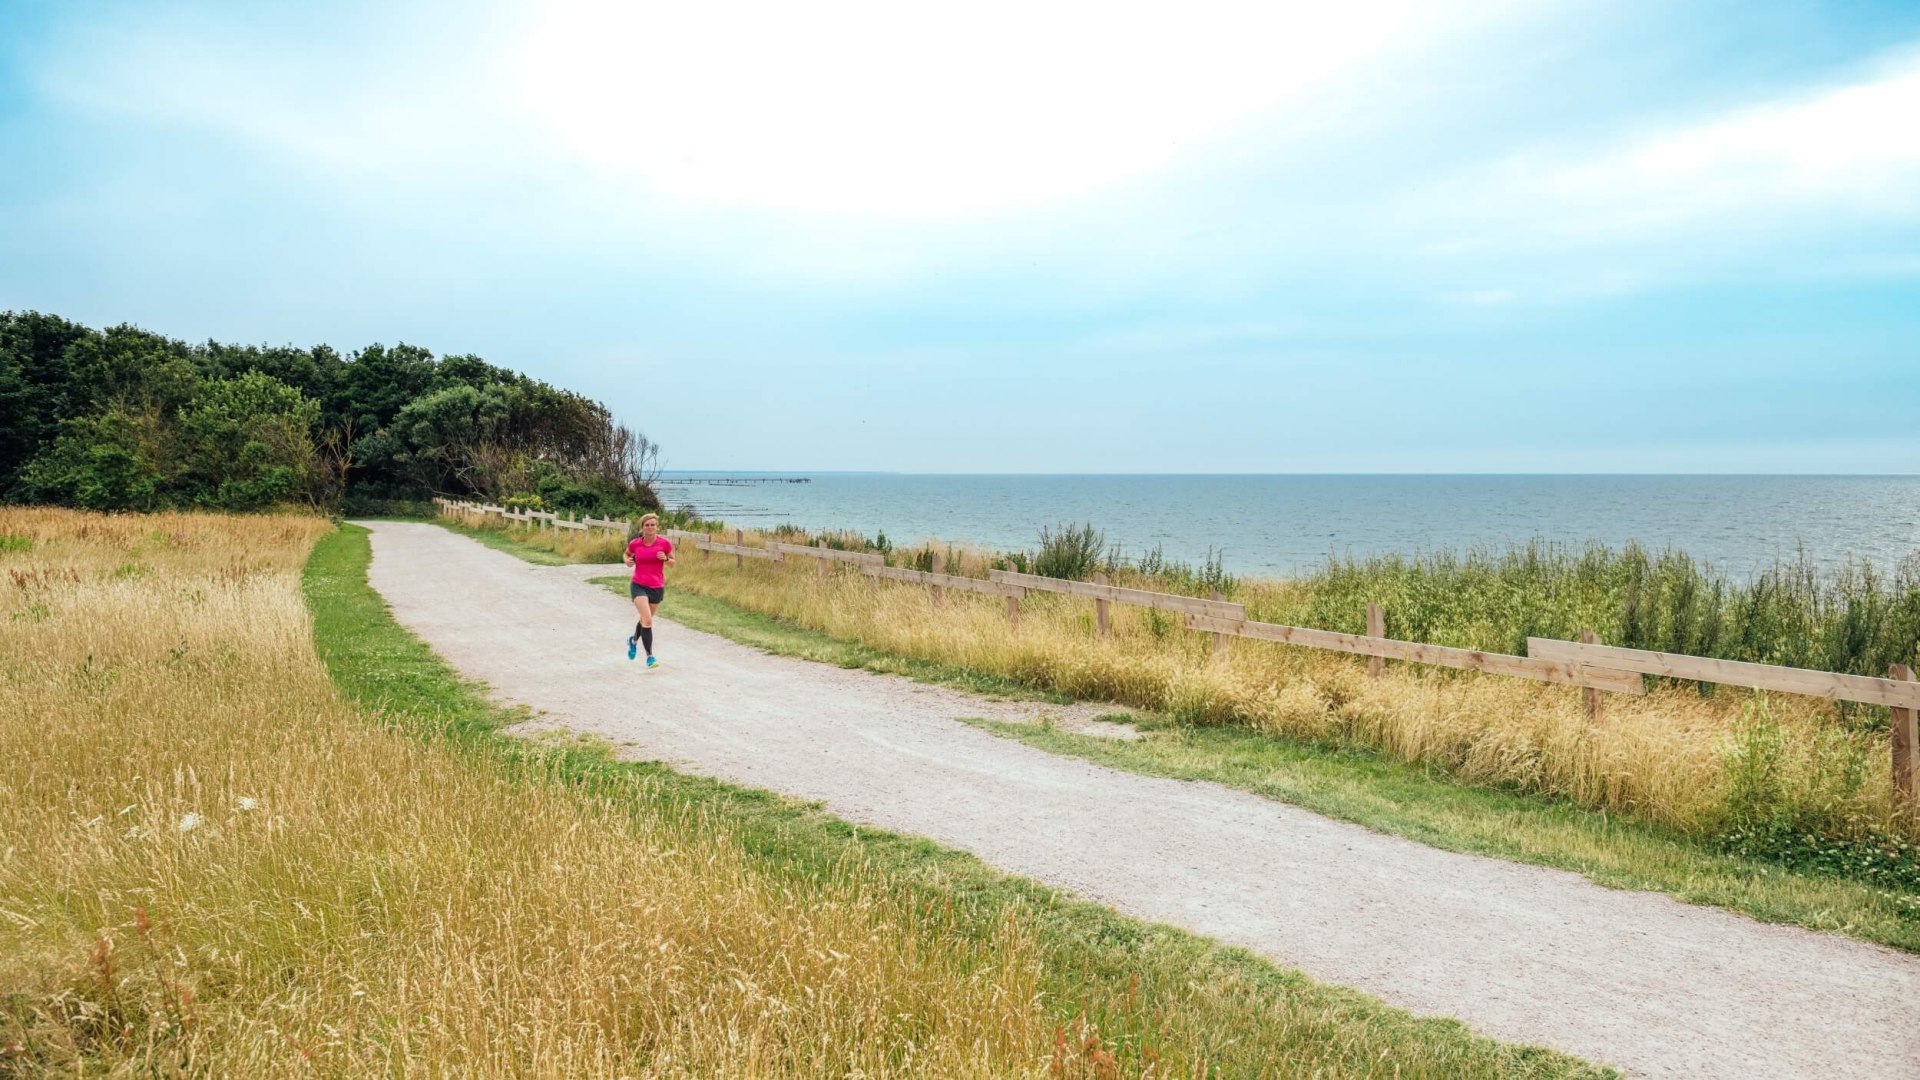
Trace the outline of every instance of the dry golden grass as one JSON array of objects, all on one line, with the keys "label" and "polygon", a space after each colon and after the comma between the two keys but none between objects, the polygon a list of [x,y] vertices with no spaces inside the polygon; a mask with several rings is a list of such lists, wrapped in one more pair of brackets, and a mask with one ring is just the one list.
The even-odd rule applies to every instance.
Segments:
[{"label": "dry golden grass", "polygon": [[[1824,701],[1783,696],[1765,698],[1726,689],[1709,698],[1688,687],[1663,687],[1643,698],[1607,695],[1603,722],[1588,724],[1577,689],[1391,663],[1384,679],[1370,679],[1364,661],[1342,655],[1244,640],[1233,640],[1224,663],[1212,660],[1209,636],[1186,631],[1172,615],[1115,604],[1110,640],[1096,636],[1091,600],[1029,593],[1017,632],[1009,632],[1002,599],[950,594],[937,609],[922,586],[875,582],[843,569],[822,582],[809,561],[784,566],[688,553],[680,558],[671,584],[893,653],[1017,679],[1027,685],[1159,711],[1196,724],[1243,724],[1260,730],[1376,748],[1395,760],[1433,765],[1472,783],[1515,786],[1700,835],[1725,826],[1730,805],[1746,797],[1734,784],[1764,785],[1785,804],[1829,822],[1896,828],[1885,734],[1849,728]],[[1250,582],[1235,596],[1256,613],[1294,604],[1286,582]],[[978,552],[950,555],[949,565],[980,577],[985,562]],[[1746,750],[1755,744],[1770,752],[1757,767]],[[1757,725],[1771,737],[1753,738]]]},{"label": "dry golden grass", "polygon": [[366,724],[339,700],[312,650],[298,576],[309,545],[328,527],[316,520],[175,515],[106,518],[47,510],[0,509],[0,533],[31,538],[32,547],[0,554],[0,962],[0,1073],[259,1076],[408,1074],[549,1076],[870,1075],[1010,1076],[1042,1073],[1055,1031],[1037,1004],[1039,973],[1029,933],[1016,921],[984,944],[947,941],[939,913],[902,910],[872,870],[852,863],[803,888],[757,870],[725,831],[693,812],[662,820],[555,786],[519,783],[503,769]]},{"label": "dry golden grass", "polygon": [[[514,749],[484,732],[485,709],[383,614],[355,575],[366,546],[314,519],[172,515],[115,517],[0,506],[0,1076],[863,1076],[1110,1078],[1264,1074],[1389,1077],[1595,1075],[1579,1061],[1480,1039],[1449,1022],[1419,1020],[1171,933],[1058,899],[907,841],[850,842],[802,810],[783,810],[695,781],[561,749]],[[374,724],[344,701],[316,655],[300,569],[321,537],[326,568],[306,578],[330,656],[356,693],[396,703],[393,727]]]}]

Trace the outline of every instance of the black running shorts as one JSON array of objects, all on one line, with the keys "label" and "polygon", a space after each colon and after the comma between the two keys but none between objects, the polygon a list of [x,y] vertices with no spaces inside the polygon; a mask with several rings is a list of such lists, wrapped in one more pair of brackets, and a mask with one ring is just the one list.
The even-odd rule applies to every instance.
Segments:
[{"label": "black running shorts", "polygon": [[644,593],[647,597],[650,605],[658,607],[663,601],[665,592],[664,587],[648,587],[636,582],[630,582],[630,598],[637,598]]}]

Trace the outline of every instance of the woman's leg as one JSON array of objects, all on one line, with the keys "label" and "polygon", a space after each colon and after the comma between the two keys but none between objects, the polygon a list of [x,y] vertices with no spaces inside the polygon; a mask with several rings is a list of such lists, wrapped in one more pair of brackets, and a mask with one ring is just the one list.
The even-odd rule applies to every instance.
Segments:
[{"label": "woman's leg", "polygon": [[647,594],[643,593],[632,598],[638,618],[635,635],[639,640],[648,656],[652,656],[652,633],[653,611]]}]

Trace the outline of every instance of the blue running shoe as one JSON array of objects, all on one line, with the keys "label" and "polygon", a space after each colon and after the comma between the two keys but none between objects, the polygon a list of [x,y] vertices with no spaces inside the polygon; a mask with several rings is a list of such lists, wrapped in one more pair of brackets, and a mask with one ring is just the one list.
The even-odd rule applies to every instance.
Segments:
[{"label": "blue running shoe", "polygon": [[648,668],[652,668],[656,667],[658,662],[656,657],[649,655],[646,659],[646,665]]},{"label": "blue running shoe", "polygon": [[626,640],[627,649],[627,653],[629,660],[635,659],[637,652],[637,646],[636,639],[631,636]]}]

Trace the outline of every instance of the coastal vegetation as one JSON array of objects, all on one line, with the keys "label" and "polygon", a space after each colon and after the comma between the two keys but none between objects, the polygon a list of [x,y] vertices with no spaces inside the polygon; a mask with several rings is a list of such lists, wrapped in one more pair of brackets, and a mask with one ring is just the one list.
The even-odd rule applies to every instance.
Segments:
[{"label": "coastal vegetation", "polygon": [[[1721,906],[1760,919],[1844,934],[1912,951],[1920,951],[1920,892],[1897,884],[1877,884],[1860,874],[1790,866],[1767,854],[1743,854],[1718,843],[1559,800],[1491,786],[1466,785],[1432,767],[1393,761],[1368,747],[1339,747],[1235,725],[1198,726],[1135,710],[1117,710],[1102,719],[1132,728],[1136,738],[1118,739],[1073,731],[1046,721],[1028,724],[973,720],[981,728],[1052,752],[1076,755],[1106,766],[1159,776],[1224,784],[1436,847],[1570,870],[1609,887],[1662,891],[1686,902]],[[685,589],[676,589],[669,613],[676,622],[781,655],[914,678],[996,697],[1034,696],[1066,703],[1070,698],[969,669],[923,660],[827,635]],[[539,557],[502,532],[495,543],[524,557]],[[596,578],[624,597],[624,577]]]},{"label": "coastal vegetation", "polygon": [[491,705],[394,622],[366,583],[366,533],[295,515],[105,514],[0,507],[0,947],[0,1075],[306,1075],[645,1076],[780,1075],[1115,1077],[1290,1075],[1409,1077],[1594,1075],[1579,1061],[1476,1037],[1451,1020],[1422,1020],[1167,928],[1138,924],[913,839],[857,830],[800,803],[615,759],[599,744],[510,738],[499,729],[522,717]]},{"label": "coastal vegetation", "polygon": [[995,568],[1083,581],[1101,572],[1114,584],[1199,597],[1218,596],[1245,604],[1253,620],[1364,634],[1366,605],[1383,607],[1387,637],[1524,656],[1528,637],[1571,639],[1589,629],[1609,644],[1688,655],[1877,676],[1896,663],[1920,666],[1920,552],[1888,568],[1854,558],[1824,569],[1802,552],[1758,568],[1744,580],[1714,569],[1675,549],[1655,553],[1637,544],[1567,546],[1537,540],[1501,550],[1333,557],[1288,580],[1243,579],[1225,569],[1221,555],[1211,548],[1198,564],[1170,558],[1158,547],[1130,557],[1089,524],[1041,527],[1037,546],[1029,550],[978,552],[937,542],[899,549],[864,539],[858,533],[777,527],[768,536],[790,542],[887,553],[899,565],[923,565],[937,547],[950,571],[981,574]]},{"label": "coastal vegetation", "polygon": [[412,345],[372,345],[344,354],[322,344],[310,348],[191,344],[126,325],[98,331],[50,314],[0,312],[0,499],[102,510],[210,509],[261,510],[286,505],[380,512],[425,513],[432,494],[516,499],[543,508],[606,514],[659,508],[650,484],[658,449],[642,435],[615,421],[605,405],[464,354],[439,357]]},{"label": "coastal vegetation", "polygon": [[1732,579],[1678,551],[1652,552],[1633,544],[1618,550],[1596,545],[1578,549],[1535,543],[1507,550],[1331,560],[1300,582],[1302,590],[1278,602],[1271,614],[1306,625],[1360,631],[1367,602],[1383,605],[1390,637],[1523,654],[1528,636],[1571,639],[1582,629],[1592,629],[1610,644],[1691,655],[1884,677],[1890,664],[1920,662],[1920,555],[1887,570],[1856,559],[1824,571],[1803,554],[1761,568],[1747,580]]},{"label": "coastal vegetation", "polygon": [[[1034,593],[1024,602],[1020,629],[1010,633],[998,600],[952,594],[936,609],[923,589],[839,572],[825,581],[769,563],[682,558],[675,585],[880,651],[1003,679],[1029,689],[1121,703],[1189,725],[1237,727],[1436,770],[1456,781],[1558,800],[1799,869],[1865,882],[1884,891],[1894,907],[1920,917],[1920,870],[1913,818],[1896,807],[1887,768],[1886,710],[1656,680],[1645,698],[1609,697],[1604,723],[1589,723],[1576,690],[1395,663],[1380,680],[1349,656],[1236,640],[1222,661],[1174,618],[1156,610],[1115,606],[1110,637],[1098,637],[1090,601]],[[1114,583],[1244,602],[1254,619],[1360,632],[1367,601],[1386,606],[1388,635],[1472,648],[1522,651],[1528,634],[1569,637],[1589,626],[1616,643],[1662,648],[1691,642],[1704,654],[1785,664],[1822,657],[1839,670],[1870,670],[1885,657],[1913,656],[1920,596],[1911,565],[1888,578],[1861,564],[1825,578],[1803,563],[1784,565],[1737,587],[1680,556],[1650,557],[1640,550],[1563,552],[1537,547],[1503,555],[1336,562],[1311,577],[1289,581],[1234,579],[1212,559],[1196,568],[1154,554],[1131,562],[1107,555],[1078,564],[1086,574],[1099,567]],[[1037,569],[1046,551],[994,554],[941,545],[893,548],[890,563],[927,569],[937,546],[947,572],[981,577],[994,566]],[[1067,540],[1070,560],[1103,548],[1084,528]],[[788,529],[771,535],[801,543],[828,538]],[[831,533],[834,546],[853,546],[857,536]],[[525,543],[554,543],[530,533]]]}]

